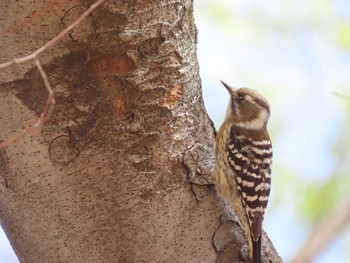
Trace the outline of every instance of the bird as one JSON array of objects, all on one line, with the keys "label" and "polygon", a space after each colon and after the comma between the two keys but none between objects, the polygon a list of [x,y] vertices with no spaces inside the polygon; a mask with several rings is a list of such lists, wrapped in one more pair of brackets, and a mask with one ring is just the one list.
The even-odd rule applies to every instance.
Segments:
[{"label": "bird", "polygon": [[236,215],[248,241],[249,257],[253,263],[261,263],[262,259],[261,247],[262,231],[262,226],[270,192],[271,179],[272,151],[272,144],[267,129],[267,125],[270,115],[270,107],[268,101],[259,93],[253,89],[245,88],[236,89],[221,81],[229,93],[230,97],[224,120],[217,133],[215,143],[215,153],[216,159],[213,177],[217,190]]}]

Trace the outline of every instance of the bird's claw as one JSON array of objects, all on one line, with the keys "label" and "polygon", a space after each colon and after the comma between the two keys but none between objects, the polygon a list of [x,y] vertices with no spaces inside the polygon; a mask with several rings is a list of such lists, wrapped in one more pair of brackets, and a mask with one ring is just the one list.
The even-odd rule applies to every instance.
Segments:
[{"label": "bird's claw", "polygon": [[199,165],[199,155],[196,153],[194,153],[190,150],[188,149],[184,152],[183,157],[183,163],[188,173],[188,181],[195,184],[202,185],[207,185],[211,184],[205,173],[203,168]]}]

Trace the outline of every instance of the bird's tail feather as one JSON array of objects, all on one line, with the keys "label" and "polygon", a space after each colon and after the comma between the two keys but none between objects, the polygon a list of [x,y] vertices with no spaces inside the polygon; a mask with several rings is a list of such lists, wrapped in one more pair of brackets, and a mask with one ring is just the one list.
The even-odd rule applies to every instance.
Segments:
[{"label": "bird's tail feather", "polygon": [[261,263],[261,234],[259,238],[257,241],[252,240],[253,246],[253,263]]}]

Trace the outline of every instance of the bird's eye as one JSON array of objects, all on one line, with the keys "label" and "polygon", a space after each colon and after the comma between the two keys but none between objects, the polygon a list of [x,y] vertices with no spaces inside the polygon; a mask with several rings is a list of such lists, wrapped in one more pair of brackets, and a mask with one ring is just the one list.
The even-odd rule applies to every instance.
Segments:
[{"label": "bird's eye", "polygon": [[238,99],[237,97],[238,102],[241,102],[245,100],[245,96],[241,95],[238,95]]}]

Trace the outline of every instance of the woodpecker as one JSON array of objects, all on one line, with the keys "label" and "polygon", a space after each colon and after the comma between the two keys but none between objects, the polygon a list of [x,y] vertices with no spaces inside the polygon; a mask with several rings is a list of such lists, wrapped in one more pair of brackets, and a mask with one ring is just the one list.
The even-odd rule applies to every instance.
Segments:
[{"label": "woodpecker", "polygon": [[270,114],[270,107],[267,100],[256,91],[248,88],[244,88],[234,89],[222,81],[229,93],[230,98],[224,121],[217,134],[215,147],[216,153],[216,164],[213,178],[217,189],[233,210],[237,216],[240,224],[248,240],[249,251],[249,255],[253,263],[261,263],[261,241],[262,225],[270,191],[272,155],[272,146],[267,129],[267,125]]}]

